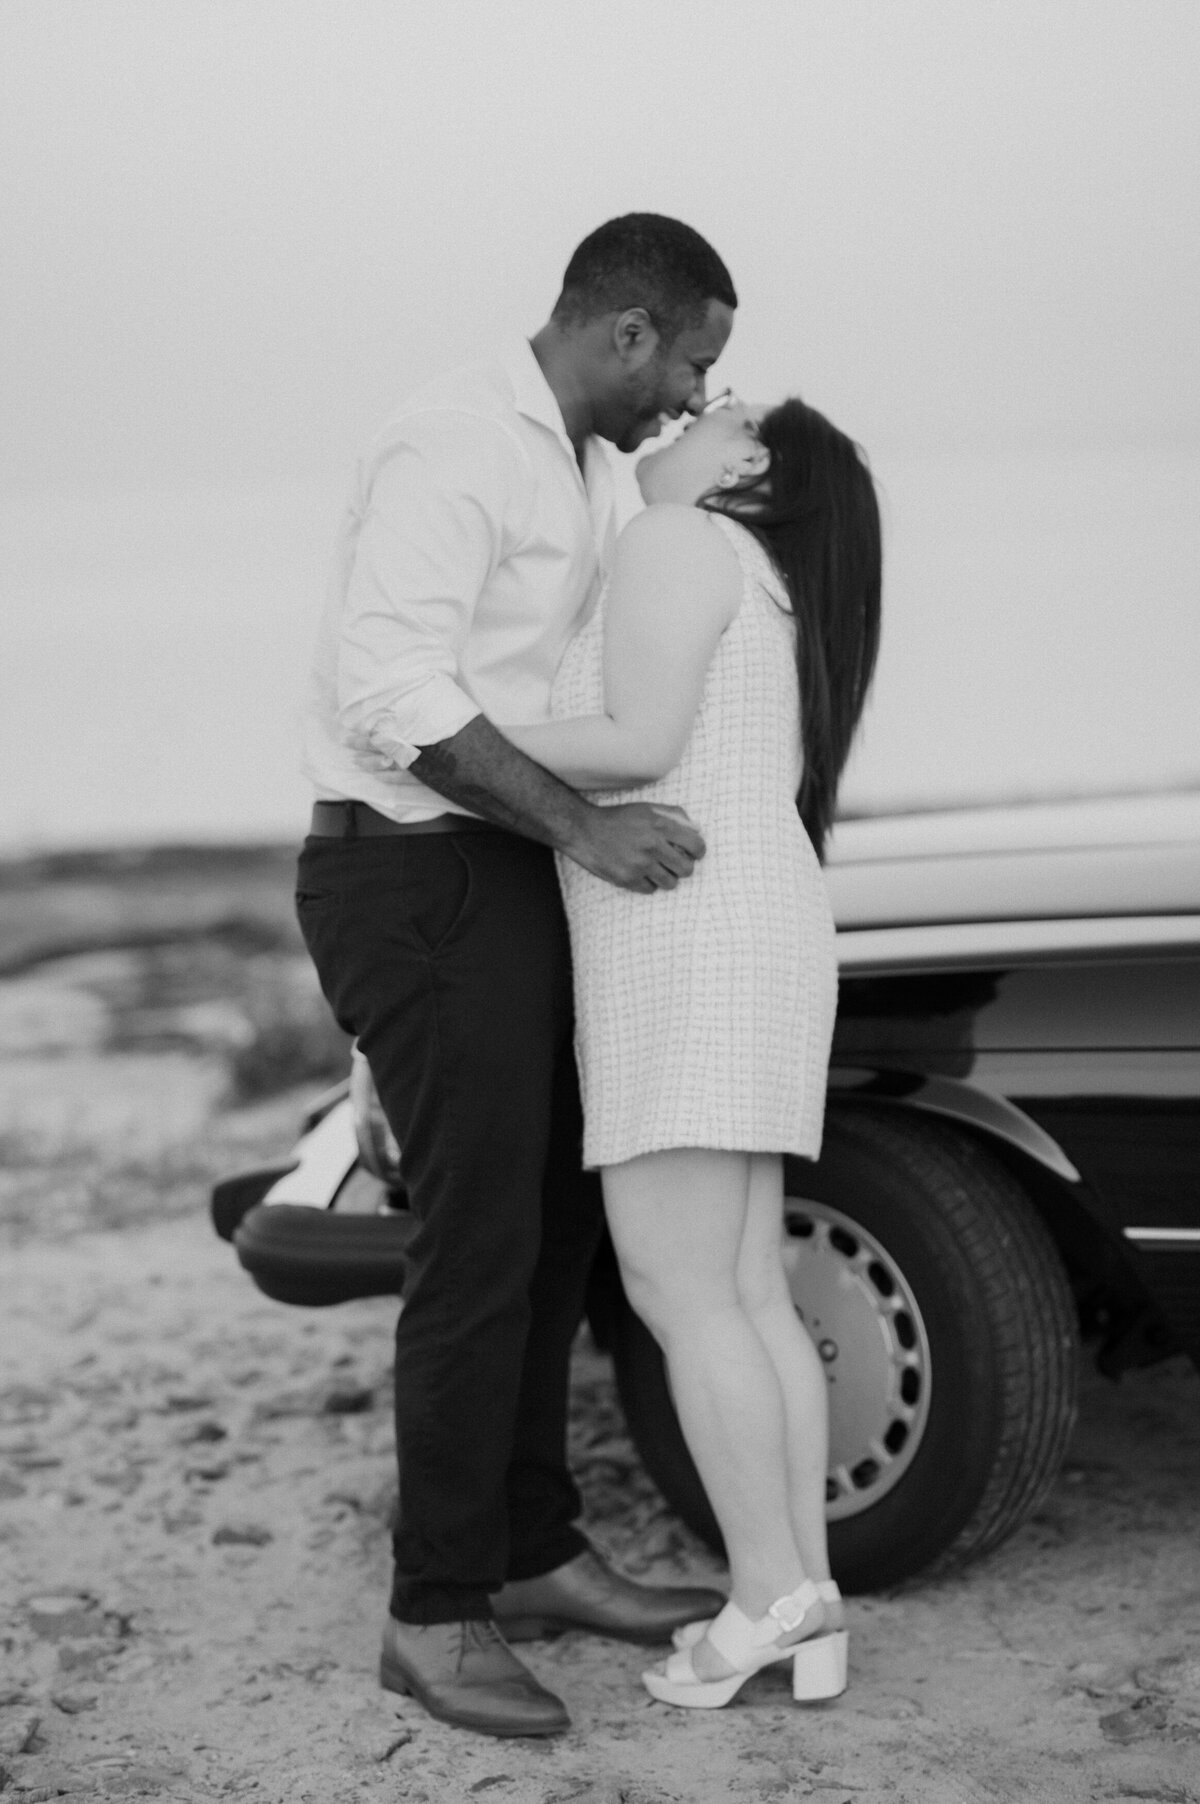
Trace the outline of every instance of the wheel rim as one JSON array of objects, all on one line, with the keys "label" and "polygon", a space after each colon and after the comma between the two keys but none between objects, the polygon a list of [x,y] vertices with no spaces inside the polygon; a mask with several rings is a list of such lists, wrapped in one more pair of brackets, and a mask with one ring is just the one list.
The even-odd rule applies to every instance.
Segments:
[{"label": "wheel rim", "polygon": [[931,1381],[930,1343],[917,1301],[893,1255],[856,1222],[823,1202],[789,1195],[785,1200],[784,1257],[794,1304],[820,1355],[830,1387],[830,1447],[826,1494],[828,1519],[835,1522],[871,1508],[901,1480],[916,1455],[928,1421]]}]

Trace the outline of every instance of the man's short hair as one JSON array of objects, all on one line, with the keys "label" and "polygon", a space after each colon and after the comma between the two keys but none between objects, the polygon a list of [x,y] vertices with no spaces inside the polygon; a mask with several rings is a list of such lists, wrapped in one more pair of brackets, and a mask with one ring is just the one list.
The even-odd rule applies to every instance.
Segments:
[{"label": "man's short hair", "polygon": [[582,241],[569,261],[552,317],[562,325],[577,325],[605,314],[642,306],[666,346],[683,330],[703,324],[712,299],[736,309],[737,297],[726,265],[702,236],[681,221],[651,213],[633,213],[606,222]]}]

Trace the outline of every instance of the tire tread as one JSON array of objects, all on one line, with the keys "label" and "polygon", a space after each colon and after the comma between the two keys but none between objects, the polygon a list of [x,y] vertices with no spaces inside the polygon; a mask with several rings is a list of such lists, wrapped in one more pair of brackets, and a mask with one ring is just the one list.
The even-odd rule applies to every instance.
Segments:
[{"label": "tire tread", "polygon": [[[1029,1517],[1056,1477],[1073,1427],[1078,1364],[1078,1322],[1066,1274],[1050,1234],[1019,1179],[985,1142],[958,1124],[892,1104],[839,1103],[826,1118],[826,1148],[818,1165],[785,1160],[787,1194],[799,1203],[824,1200],[881,1240],[905,1271],[910,1257],[925,1274],[918,1302],[932,1283],[938,1297],[938,1344],[952,1337],[956,1389],[944,1390],[937,1353],[929,1377],[941,1425],[914,1490],[907,1475],[877,1502],[830,1523],[830,1549],[835,1575],[846,1592],[874,1591],[952,1570],[997,1547]],[[646,1470],[689,1526],[719,1551],[720,1533],[675,1417],[660,1352],[616,1285],[608,1314],[619,1389],[631,1433]],[[946,1472],[936,1461],[954,1461],[944,1400],[954,1394],[961,1410],[980,1404],[958,1469]]]},{"label": "tire tread", "polygon": [[890,1120],[882,1109],[854,1111],[853,1135],[936,1197],[942,1219],[967,1257],[983,1295],[993,1339],[999,1393],[998,1434],[990,1477],[972,1512],[947,1547],[923,1570],[930,1576],[947,1571],[996,1547],[1027,1519],[1054,1481],[1074,1425],[1078,1347],[1075,1311],[1068,1284],[1052,1240],[1020,1184],[999,1161],[968,1132],[946,1121],[922,1122],[920,1137],[914,1135],[908,1118]]}]

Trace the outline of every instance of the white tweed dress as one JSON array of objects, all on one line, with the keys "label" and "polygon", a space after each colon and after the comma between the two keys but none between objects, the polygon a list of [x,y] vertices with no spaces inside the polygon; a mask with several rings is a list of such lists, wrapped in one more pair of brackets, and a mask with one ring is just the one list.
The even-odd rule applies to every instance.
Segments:
[{"label": "white tweed dress", "polygon": [[[714,529],[728,535],[742,568],[742,602],[713,655],[694,727],[680,762],[665,779],[598,799],[682,805],[704,833],[708,851],[693,875],[671,890],[645,895],[614,888],[560,855],[558,863],[571,934],[575,987],[577,1048],[585,1115],[584,1162],[589,1168],[613,1164],[650,1151],[690,1147],[817,1155],[821,1142],[828,1061],[837,993],[834,923],[819,863],[795,808],[802,760],[793,626],[782,584],[754,535],[724,516],[709,514]],[[604,599],[566,652],[552,691],[555,718],[601,712]]]}]

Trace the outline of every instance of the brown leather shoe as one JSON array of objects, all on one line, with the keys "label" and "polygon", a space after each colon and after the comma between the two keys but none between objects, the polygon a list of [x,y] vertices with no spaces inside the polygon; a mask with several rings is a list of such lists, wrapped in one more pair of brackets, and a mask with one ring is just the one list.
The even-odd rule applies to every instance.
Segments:
[{"label": "brown leather shoe", "polygon": [[385,1689],[414,1696],[432,1716],[451,1724],[497,1736],[546,1736],[567,1730],[570,1720],[562,1701],[543,1687],[512,1652],[492,1621],[468,1621],[423,1625],[400,1622],[389,1616],[384,1629],[379,1680]]},{"label": "brown leather shoe", "polygon": [[498,1624],[509,1641],[522,1641],[576,1627],[645,1645],[669,1641],[675,1628],[692,1621],[713,1616],[727,1601],[722,1594],[709,1588],[641,1585],[609,1567],[594,1550],[588,1549],[569,1562],[538,1578],[508,1582],[491,1600]]}]

